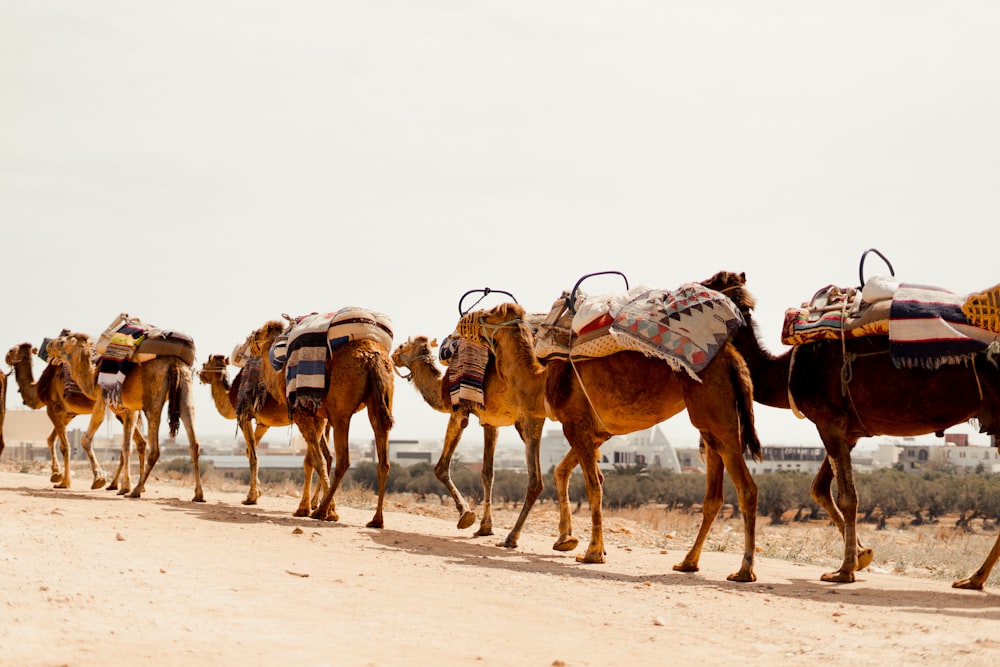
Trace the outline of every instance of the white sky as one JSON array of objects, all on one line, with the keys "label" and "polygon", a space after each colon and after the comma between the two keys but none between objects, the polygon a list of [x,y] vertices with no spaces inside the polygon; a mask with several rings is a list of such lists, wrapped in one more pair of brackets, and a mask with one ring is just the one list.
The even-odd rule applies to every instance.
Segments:
[{"label": "white sky", "polygon": [[[1000,206],[1000,5],[990,2],[864,2],[614,0],[403,1],[123,0],[0,0],[0,228],[5,274],[0,291],[6,314],[0,328],[4,349],[72,329],[97,334],[121,311],[195,337],[200,365],[210,353],[228,353],[249,331],[270,318],[357,305],[383,311],[393,318],[397,342],[417,333],[443,338],[455,325],[460,294],[483,286],[510,291],[530,311],[544,310],[584,273],[618,269],[632,281],[669,289],[725,269],[744,271],[759,302],[757,318],[770,350],[779,353],[782,314],[825,284],[857,285],[860,253],[873,246],[889,256],[899,278],[969,292],[997,284]],[[443,438],[446,418],[425,405],[411,385],[397,381],[393,438]],[[787,412],[758,407],[758,429],[765,444],[820,444],[814,428]],[[235,425],[216,414],[206,386],[196,383],[199,434],[233,433]],[[662,426],[674,445],[694,445],[698,437],[684,414]],[[352,439],[371,434],[365,417],[353,421]],[[619,288],[620,281],[586,283],[590,293]],[[873,257],[869,273],[885,270]],[[466,440],[482,438],[472,424]],[[22,405],[12,390],[7,406]],[[518,441],[511,427],[501,440]]]}]

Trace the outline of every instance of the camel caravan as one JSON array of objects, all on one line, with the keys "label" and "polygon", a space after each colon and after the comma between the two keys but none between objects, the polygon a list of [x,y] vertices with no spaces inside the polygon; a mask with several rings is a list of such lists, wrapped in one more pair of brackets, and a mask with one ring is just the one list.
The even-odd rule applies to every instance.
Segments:
[{"label": "camel caravan", "polygon": [[[776,357],[759,342],[753,311],[756,304],[743,273],[722,270],[706,280],[664,289],[630,284],[620,271],[587,274],[558,295],[547,312],[527,312],[508,291],[469,290],[459,299],[458,320],[441,341],[425,332],[409,337],[394,349],[391,317],[362,307],[267,320],[226,354],[211,353],[197,373],[222,417],[235,420],[245,440],[251,477],[244,505],[255,505],[261,496],[256,447],[271,426],[296,426],[306,443],[303,489],[294,516],[337,522],[335,496],[350,466],[348,442],[351,417],[365,409],[374,434],[378,486],[375,512],[367,527],[383,528],[395,375],[409,383],[431,410],[446,414],[442,451],[433,471],[454,500],[460,531],[479,523],[474,536],[493,536],[492,490],[498,429],[513,425],[524,444],[528,480],[519,516],[500,546],[514,548],[543,486],[539,449],[545,420],[558,422],[570,448],[553,472],[560,520],[553,550],[574,551],[580,544],[573,527],[568,485],[574,468],[581,468],[591,517],[590,540],[576,562],[604,563],[602,444],[612,437],[644,430],[683,412],[699,434],[706,475],[701,525],[690,549],[673,570],[694,573],[713,523],[722,506],[724,473],[728,472],[736,491],[744,535],[742,558],[729,581],[755,582],[757,488],[745,460],[763,456],[754,416],[754,402],[783,409],[814,424],[827,452],[809,490],[844,538],[844,561],[838,570],[822,575],[824,582],[850,583],[875,555],[858,540],[858,500],[851,462],[852,449],[861,437],[939,434],[953,425],[975,420],[984,434],[1000,435],[1000,286],[967,295],[897,280],[891,263],[872,248],[862,255],[859,287],[826,286],[784,316],[781,341],[790,348]],[[138,499],[159,457],[159,427],[164,406],[172,438],[184,424],[194,470],[196,502],[204,502],[193,419],[194,341],[185,333],[155,327],[122,313],[98,338],[65,330],[38,349],[25,342],[11,349],[6,358],[25,406],[45,409],[53,428],[48,439],[55,487],[70,488],[67,424],[78,414],[91,418],[82,442],[92,468],[92,489],[107,488]],[[482,504],[480,517],[451,480],[451,461],[473,415],[483,429]],[[108,411],[123,424],[121,459],[111,483],[92,450],[93,437]],[[981,590],[1000,556],[1000,536],[979,569],[953,587]],[[586,280],[598,275],[620,276],[623,290],[591,295],[583,290]],[[865,279],[865,259],[872,252],[884,260],[890,273]],[[139,462],[139,479],[132,485],[128,454],[134,440]],[[34,354],[47,364],[36,382],[31,368]],[[503,295],[498,306],[475,308],[491,293]],[[6,394],[6,375],[0,374],[0,398]],[[480,298],[465,308],[467,296]]]}]

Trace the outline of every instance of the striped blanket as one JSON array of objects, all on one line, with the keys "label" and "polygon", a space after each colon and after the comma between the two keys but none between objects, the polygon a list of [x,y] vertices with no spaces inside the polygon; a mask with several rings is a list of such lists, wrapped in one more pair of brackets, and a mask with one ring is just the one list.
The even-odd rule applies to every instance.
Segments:
[{"label": "striped blanket", "polygon": [[484,382],[485,372],[489,359],[489,350],[486,345],[468,339],[456,334],[451,334],[442,343],[439,350],[439,360],[448,367],[447,378],[450,397],[453,406],[457,405],[464,399],[479,405],[484,405]]},{"label": "striped blanket", "polygon": [[286,379],[286,394],[289,410],[296,409],[312,413],[317,412],[322,405],[326,389],[326,363],[328,351],[327,335],[330,327],[330,314],[311,314],[300,319],[290,328],[286,341],[287,359],[285,363]]},{"label": "striped blanket", "polygon": [[146,336],[147,330],[141,323],[134,323],[128,322],[121,325],[109,335],[107,344],[97,361],[98,373],[97,383],[101,390],[106,401],[112,406],[118,407],[121,402],[121,393],[126,373],[135,363],[132,359],[138,346]]},{"label": "striped blanket", "polygon": [[241,421],[254,418],[262,407],[267,395],[267,391],[263,379],[261,369],[263,361],[262,357],[248,355],[241,358],[242,366],[239,375],[239,386],[237,392],[237,419]]},{"label": "striped blanket", "polygon": [[962,309],[968,297],[936,287],[903,283],[894,293],[890,310],[889,333],[891,359],[896,367],[924,368],[933,369],[945,364],[963,363],[973,355],[984,350],[997,339],[997,335],[971,324]]}]

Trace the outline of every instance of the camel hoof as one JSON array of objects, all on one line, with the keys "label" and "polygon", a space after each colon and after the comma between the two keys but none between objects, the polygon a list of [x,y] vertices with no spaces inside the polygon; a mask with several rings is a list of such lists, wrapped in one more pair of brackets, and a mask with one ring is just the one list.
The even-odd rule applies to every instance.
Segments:
[{"label": "camel hoof", "polygon": [[137,489],[128,494],[129,499],[130,498],[137,499],[141,497],[141,493],[139,489]]},{"label": "camel hoof", "polygon": [[334,511],[332,512],[328,509],[322,512],[320,509],[316,509],[309,514],[310,518],[323,521],[338,521],[340,516]]},{"label": "camel hoof", "polygon": [[128,495],[130,493],[130,489],[128,488],[123,488],[117,492],[117,495],[124,496]]},{"label": "camel hoof", "polygon": [[508,536],[499,546],[505,548],[512,549],[517,548],[517,540]]},{"label": "camel hoof", "polygon": [[100,489],[104,487],[106,483],[106,479],[102,477],[93,480],[91,488],[93,490]]},{"label": "camel hoof", "polygon": [[204,496],[199,494],[195,496],[192,500],[192,502],[201,503],[202,503],[206,502],[204,498]]},{"label": "camel hoof", "polygon": [[741,572],[733,573],[726,577],[728,581],[749,583],[751,582],[755,582],[757,578],[753,571],[747,572],[739,571]]},{"label": "camel hoof", "polygon": [[697,563],[690,563],[685,561],[674,565],[672,569],[675,571],[688,573],[695,572],[699,572],[699,567]]},{"label": "camel hoof", "polygon": [[855,576],[853,572],[845,572],[841,570],[821,575],[821,580],[826,582],[837,583],[853,583],[855,580]]},{"label": "camel hoof", "polygon": [[382,519],[373,519],[366,524],[366,528],[375,528],[380,529],[384,528],[384,523]]},{"label": "camel hoof", "polygon": [[66,489],[70,488],[70,484],[68,482],[64,481],[60,481],[57,485],[56,483],[53,488],[60,489]]},{"label": "camel hoof", "polygon": [[588,552],[576,556],[576,560],[578,563],[591,564],[602,564],[606,562],[605,558],[603,554],[596,554],[588,551]]},{"label": "camel hoof", "polygon": [[969,590],[983,590],[984,586],[983,582],[974,581],[971,577],[965,579],[959,580],[952,583],[952,587],[955,588]]},{"label": "camel hoof", "polygon": [[461,516],[458,522],[457,526],[459,529],[463,529],[467,528],[473,524],[476,520],[476,516],[475,512],[469,511],[465,511]]},{"label": "camel hoof", "polygon": [[255,499],[247,498],[241,502],[244,505],[256,505],[257,503]]},{"label": "camel hoof", "polygon": [[53,483],[60,482],[62,479],[62,475],[61,473],[53,472],[50,476],[50,482]]},{"label": "camel hoof", "polygon": [[105,488],[108,491],[114,491],[118,490],[118,486],[117,483],[113,483]]},{"label": "camel hoof", "polygon": [[293,516],[300,517],[305,517],[309,516],[309,508],[298,508],[294,511]]},{"label": "camel hoof", "polygon": [[862,570],[868,567],[873,560],[873,550],[869,547],[858,552],[857,556],[858,564],[857,569]]},{"label": "camel hoof", "polygon": [[552,548],[557,551],[571,551],[577,548],[579,542],[578,538],[571,536],[560,536],[554,544]]}]

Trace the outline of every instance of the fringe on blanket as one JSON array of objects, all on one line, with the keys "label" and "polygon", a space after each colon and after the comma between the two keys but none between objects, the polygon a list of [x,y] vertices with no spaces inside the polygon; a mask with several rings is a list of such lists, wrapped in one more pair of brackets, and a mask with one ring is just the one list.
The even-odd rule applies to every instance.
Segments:
[{"label": "fringe on blanket", "polygon": [[442,352],[447,348],[449,394],[453,406],[457,405],[463,400],[467,400],[479,405],[484,405],[484,382],[485,372],[489,359],[489,349],[486,345],[464,338],[455,336],[449,340],[447,345],[442,346]]},{"label": "fringe on blanket", "polygon": [[995,338],[994,334],[971,324],[962,309],[966,297],[940,288],[920,285],[902,284],[894,294],[891,306],[889,326],[890,356],[896,368],[921,368],[933,370],[945,365],[968,363],[974,355],[985,350]]}]

